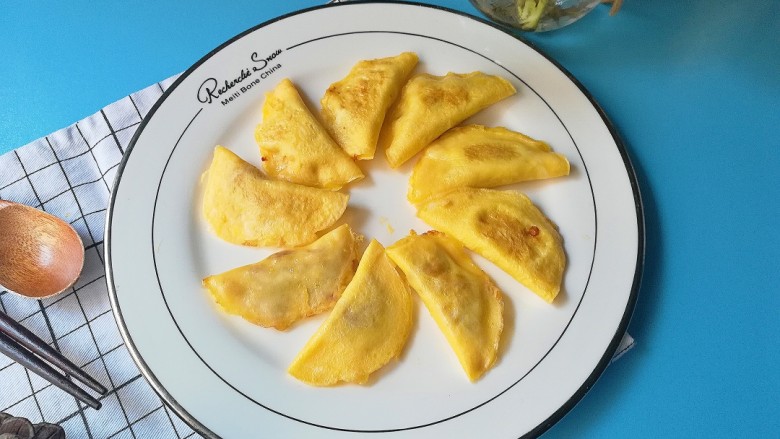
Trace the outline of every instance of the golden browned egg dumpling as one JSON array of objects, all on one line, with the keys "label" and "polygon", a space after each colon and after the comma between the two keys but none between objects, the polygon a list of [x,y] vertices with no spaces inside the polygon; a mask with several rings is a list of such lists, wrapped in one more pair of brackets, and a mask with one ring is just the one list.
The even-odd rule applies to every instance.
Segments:
[{"label": "golden browned egg dumpling", "polygon": [[503,327],[503,299],[500,291],[488,276],[472,262],[461,244],[454,239],[440,232],[432,231],[419,236],[413,233],[387,248],[387,253],[405,275],[407,282],[418,294],[450,344],[469,379],[476,382],[495,362]]},{"label": "golden browned egg dumpling", "polygon": [[266,94],[262,112],[262,121],[255,130],[255,138],[260,150],[264,170],[271,177],[309,186],[337,190],[349,182],[363,178],[362,172],[354,162],[328,134],[325,129],[309,110],[293,83],[288,79],[284,79],[270,92]]},{"label": "golden browned egg dumpling", "polygon": [[523,194],[518,192],[486,189],[461,188],[419,204],[417,215],[432,227],[453,237],[478,254],[491,261],[550,304],[559,293],[566,263],[562,240],[556,226]]},{"label": "golden browned egg dumpling", "polygon": [[525,181],[550,178],[568,175],[570,168],[569,163],[565,156],[552,151],[548,144],[502,127],[488,127],[475,125],[452,128],[428,146],[414,167],[409,183],[408,199],[415,204],[434,195],[444,193],[457,187],[493,187]]},{"label": "golden browned egg dumpling", "polygon": [[346,77],[330,85],[321,101],[322,108],[321,113],[324,124],[329,133],[348,155],[360,160],[373,159],[375,152],[379,133],[387,111],[398,95],[418,61],[417,54],[410,52],[405,52],[393,57],[360,61],[354,66]]},{"label": "golden browned egg dumpling", "polygon": [[260,170],[248,163],[226,148],[217,145],[211,164],[207,173],[202,207],[205,218],[217,236],[231,243],[256,246],[296,246],[310,243],[317,238],[316,232],[328,228],[340,218],[346,208],[349,196],[342,193],[299,185],[283,181],[267,180]]},{"label": "golden browned egg dumpling", "polygon": [[477,72],[466,74],[449,73],[444,76],[421,74],[413,76],[403,88],[396,102],[389,111],[380,133],[379,145],[384,148],[387,159],[391,167],[396,168],[411,158],[443,133],[481,110],[515,93],[515,88],[504,78]]},{"label": "golden browned egg dumpling", "polygon": [[310,385],[327,386],[342,382],[363,384],[367,382],[370,375],[400,355],[409,336],[413,322],[411,294],[407,286],[387,256],[383,247],[376,240],[372,240],[361,259],[356,273],[327,319],[310,339],[288,368],[288,372],[294,377]]},{"label": "golden browned egg dumpling", "polygon": [[283,330],[303,318],[320,313],[332,308],[351,279],[357,266],[360,237],[356,236],[348,225],[344,224],[326,234],[308,246],[278,252],[256,263],[236,268],[223,273],[207,277],[202,281],[217,303],[228,313],[238,315],[257,325]]}]

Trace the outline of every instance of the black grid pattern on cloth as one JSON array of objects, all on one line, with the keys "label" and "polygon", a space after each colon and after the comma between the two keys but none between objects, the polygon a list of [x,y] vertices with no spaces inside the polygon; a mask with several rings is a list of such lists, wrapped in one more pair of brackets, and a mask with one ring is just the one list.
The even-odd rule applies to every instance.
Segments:
[{"label": "black grid pattern on cloth", "polygon": [[105,279],[103,237],[106,209],[115,173],[127,145],[144,117],[176,77],[172,77],[113,103],[91,116],[0,157],[0,198],[33,206],[65,219],[76,229],[85,245],[85,264],[81,277],[70,290],[53,298],[34,301],[0,289],[0,309],[35,333],[108,388],[110,392],[99,398],[104,407],[95,411],[0,353],[0,411],[39,422],[55,423],[64,426],[68,438],[183,438],[200,437],[163,403],[140,373],[123,342],[112,313]]}]

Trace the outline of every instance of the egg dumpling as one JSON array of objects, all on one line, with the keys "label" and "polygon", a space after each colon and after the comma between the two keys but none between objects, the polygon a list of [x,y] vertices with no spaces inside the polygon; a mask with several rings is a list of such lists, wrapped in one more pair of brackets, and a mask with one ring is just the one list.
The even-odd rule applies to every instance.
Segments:
[{"label": "egg dumpling", "polygon": [[566,262],[562,239],[555,224],[536,207],[527,196],[519,192],[487,189],[461,188],[418,205],[417,215],[432,227],[445,233],[460,241],[468,248],[491,261],[546,301],[552,303],[560,290]]},{"label": "egg dumpling", "polygon": [[214,151],[213,159],[207,172],[202,207],[205,218],[217,236],[231,243],[254,246],[295,246],[309,244],[317,238],[316,232],[328,228],[341,217],[346,208],[349,196],[343,193],[309,187],[282,181],[267,180],[261,171],[226,148],[218,145]]},{"label": "egg dumpling", "polygon": [[396,102],[389,111],[380,133],[379,144],[384,149],[389,165],[396,169],[449,129],[485,108],[515,93],[515,87],[504,78],[479,72],[460,74],[450,72],[444,76],[436,76],[429,74],[419,74],[412,77],[403,88]]},{"label": "egg dumpling", "polygon": [[217,303],[228,313],[241,316],[246,320],[257,325],[283,330],[299,320],[325,311],[332,308],[351,279],[357,266],[359,244],[362,238],[354,234],[349,225],[345,224],[327,233],[309,245],[293,249],[280,251],[256,263],[236,268],[223,273],[206,277],[203,283]]},{"label": "egg dumpling", "polygon": [[503,326],[503,301],[501,292],[489,277],[473,263],[463,247],[458,241],[440,232],[432,231],[421,235],[411,234],[387,248],[388,255],[403,272],[408,283],[418,294],[454,351],[462,367],[471,381],[477,381],[495,363]]},{"label": "egg dumpling", "polygon": [[304,102],[295,86],[289,79],[285,78],[270,92],[266,94],[262,110],[262,121],[255,129],[255,139],[259,147],[263,166],[266,173],[273,178],[313,187],[337,190],[350,182],[363,178],[362,172],[350,156],[344,152],[310,111]]},{"label": "egg dumpling", "polygon": [[415,165],[409,183],[408,199],[413,203],[418,203],[434,195],[443,193],[459,187],[481,187],[488,188],[525,181],[550,178],[568,175],[571,168],[566,157],[553,151],[548,144],[525,135],[502,127],[488,127],[477,125],[469,125],[451,129],[429,145]]},{"label": "egg dumpling", "polygon": [[418,61],[417,54],[410,52],[405,52],[393,57],[359,61],[350,71],[346,77],[330,85],[321,101],[321,114],[324,125],[330,134],[349,156],[362,160],[373,159],[375,152],[379,133],[387,111],[398,95]]},{"label": "egg dumpling", "polygon": [[327,386],[342,382],[363,384],[367,382],[370,375],[400,355],[410,334],[413,321],[411,294],[407,286],[386,254],[384,249],[376,240],[372,240],[361,259],[355,275],[326,320],[318,329],[290,365],[288,371],[292,376],[310,385]]}]

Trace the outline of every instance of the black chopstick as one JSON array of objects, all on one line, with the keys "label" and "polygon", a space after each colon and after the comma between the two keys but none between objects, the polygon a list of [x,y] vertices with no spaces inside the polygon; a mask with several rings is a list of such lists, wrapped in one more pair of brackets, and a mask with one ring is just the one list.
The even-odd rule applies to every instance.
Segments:
[{"label": "black chopstick", "polygon": [[107,389],[93,378],[86,374],[74,364],[26,328],[0,311],[0,351],[12,359],[83,402],[93,408],[99,409],[102,404],[74,384],[64,375],[54,369],[41,359],[45,359],[65,372],[102,395],[106,393]]},{"label": "black chopstick", "polygon": [[102,395],[106,393],[107,389],[92,377],[88,375],[57,351],[29,330],[0,311],[0,331],[5,333],[9,337],[14,340],[33,353],[48,361],[60,369],[74,378],[80,381],[95,391]]}]

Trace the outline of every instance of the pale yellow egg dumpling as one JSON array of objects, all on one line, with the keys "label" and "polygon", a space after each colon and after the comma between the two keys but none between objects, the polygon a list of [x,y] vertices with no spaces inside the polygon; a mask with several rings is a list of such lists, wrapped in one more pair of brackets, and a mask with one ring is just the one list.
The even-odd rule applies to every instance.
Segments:
[{"label": "pale yellow egg dumpling", "polygon": [[519,192],[488,189],[461,188],[418,205],[417,215],[431,226],[457,239],[470,249],[491,261],[550,304],[560,292],[566,261],[562,238],[556,227],[531,201],[527,196]]},{"label": "pale yellow egg dumpling", "polygon": [[515,93],[515,87],[504,78],[479,72],[473,72],[466,74],[449,73],[444,76],[436,76],[429,74],[419,74],[412,77],[403,88],[396,102],[389,111],[380,133],[379,144],[385,151],[386,158],[391,167],[396,168],[400,166],[449,129],[487,107]]},{"label": "pale yellow egg dumpling", "polygon": [[419,236],[413,233],[387,248],[388,255],[404,273],[407,281],[418,294],[448,341],[469,379],[475,381],[494,365],[496,359],[501,335],[504,326],[502,293],[490,278],[472,262],[461,244],[454,239],[440,232],[432,231]]},{"label": "pale yellow egg dumpling", "polygon": [[322,108],[321,113],[324,125],[330,134],[348,155],[360,160],[373,159],[381,127],[388,109],[395,100],[418,61],[417,54],[410,52],[405,52],[396,56],[384,58],[359,61],[350,71],[346,77],[330,85],[321,101]]},{"label": "pale yellow egg dumpling", "polygon": [[488,127],[477,125],[470,125],[451,129],[429,145],[415,165],[409,181],[408,199],[415,204],[430,197],[460,187],[483,187],[488,188],[525,181],[550,178],[568,175],[571,168],[566,157],[553,151],[548,144],[502,127]]},{"label": "pale yellow egg dumpling", "polygon": [[267,179],[261,171],[226,148],[217,145],[206,178],[202,208],[205,218],[217,236],[231,243],[255,246],[295,246],[308,244],[317,238],[316,233],[329,227],[341,217],[346,208],[349,196],[342,193],[299,185],[287,182]]},{"label": "pale yellow egg dumpling", "polygon": [[295,86],[289,79],[284,79],[270,92],[266,94],[262,112],[262,121],[255,129],[255,139],[259,147],[264,170],[270,177],[308,186],[329,189],[338,189],[350,182],[363,178],[362,172],[350,156],[341,149],[307,107]]},{"label": "pale yellow egg dumpling", "polygon": [[325,311],[332,308],[351,279],[357,266],[359,244],[362,238],[354,234],[348,224],[343,224],[307,246],[278,252],[256,263],[236,268],[204,279],[203,283],[217,303],[228,313],[238,315],[257,325],[283,330],[299,320]]},{"label": "pale yellow egg dumpling", "polygon": [[413,322],[412,303],[410,291],[387,256],[383,247],[376,240],[372,240],[362,257],[355,275],[326,320],[309,340],[288,368],[290,375],[310,385],[327,386],[342,382],[362,384],[367,382],[370,375],[401,354],[410,334]]}]

